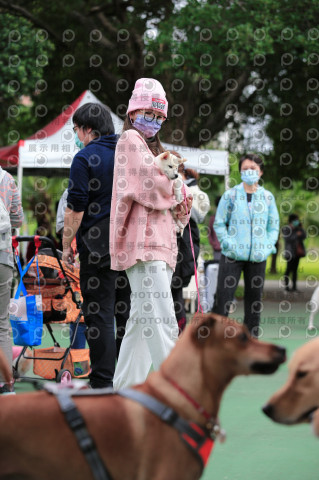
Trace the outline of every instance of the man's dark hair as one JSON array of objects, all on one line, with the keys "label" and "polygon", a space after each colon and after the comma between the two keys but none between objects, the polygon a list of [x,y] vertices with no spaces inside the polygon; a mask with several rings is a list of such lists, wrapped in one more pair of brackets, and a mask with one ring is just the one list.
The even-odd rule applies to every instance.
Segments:
[{"label": "man's dark hair", "polygon": [[290,223],[295,220],[299,220],[299,218],[297,214],[292,213],[292,214],[289,215],[288,222]]},{"label": "man's dark hair", "polygon": [[254,154],[246,154],[241,157],[239,161],[239,172],[241,172],[241,168],[242,164],[246,159],[250,160],[254,162],[259,166],[261,171],[264,172],[264,165],[263,161],[258,155]]},{"label": "man's dark hair", "polygon": [[105,106],[97,103],[86,103],[75,111],[72,119],[73,123],[80,127],[87,128],[91,128],[97,136],[114,134],[114,126],[111,115]]}]

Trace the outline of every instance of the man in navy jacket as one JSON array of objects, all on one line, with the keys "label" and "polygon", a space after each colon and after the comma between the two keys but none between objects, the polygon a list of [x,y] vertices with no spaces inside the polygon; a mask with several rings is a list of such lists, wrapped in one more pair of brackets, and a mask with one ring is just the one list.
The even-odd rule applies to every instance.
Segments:
[{"label": "man in navy jacket", "polygon": [[102,104],[88,103],[77,109],[73,118],[76,145],[81,149],[75,156],[72,163],[69,180],[67,206],[64,219],[63,248],[63,260],[73,262],[71,243],[75,235],[80,259],[80,283],[83,300],[83,310],[87,331],[87,339],[90,350],[91,367],[90,384],[92,388],[103,388],[112,386],[116,354],[116,347],[114,333],[114,316],[115,286],[118,273],[110,269],[109,244],[109,227],[113,177],[114,155],[117,141],[111,116],[107,109]]}]

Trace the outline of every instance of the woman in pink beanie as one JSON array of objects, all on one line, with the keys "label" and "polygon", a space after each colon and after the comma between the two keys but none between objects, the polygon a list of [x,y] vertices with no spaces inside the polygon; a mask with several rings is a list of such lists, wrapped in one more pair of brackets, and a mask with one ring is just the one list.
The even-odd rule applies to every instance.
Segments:
[{"label": "woman in pink beanie", "polygon": [[[178,330],[171,293],[171,278],[176,265],[177,250],[176,239],[176,226],[172,215],[171,208],[185,226],[188,220],[184,202],[178,204],[173,193],[173,181],[168,179],[154,163],[154,158],[164,151],[159,139],[158,133],[167,116],[168,105],[165,92],[161,84],[156,79],[142,78],[137,80],[129,104],[122,134],[116,146],[110,228],[110,243],[111,269],[119,271],[126,270],[131,289],[131,309],[120,351],[113,382],[115,390],[145,381],[151,366],[156,370],[171,351],[178,336]],[[191,208],[192,200],[190,192],[186,189],[187,201],[187,210]]]}]

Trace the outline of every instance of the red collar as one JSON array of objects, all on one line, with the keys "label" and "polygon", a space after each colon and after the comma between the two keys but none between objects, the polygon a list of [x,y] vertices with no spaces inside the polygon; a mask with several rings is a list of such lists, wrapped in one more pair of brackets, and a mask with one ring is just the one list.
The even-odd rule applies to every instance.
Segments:
[{"label": "red collar", "polygon": [[181,387],[173,380],[166,377],[164,378],[185,397],[194,407],[207,421],[206,428],[209,433],[211,439],[215,440],[217,437],[222,444],[225,440],[226,436],[226,432],[221,428],[219,422],[202,406]]},{"label": "red collar", "polygon": [[[204,407],[202,406],[181,387],[173,380],[166,377],[166,380],[186,398],[195,408],[208,422],[206,426],[208,433],[204,432],[200,426],[195,423],[191,422],[189,424],[197,438],[197,435],[201,435],[200,440],[195,441],[195,438],[187,433],[183,433],[181,436],[184,441],[193,451],[198,457],[204,469],[206,465],[213,447],[215,438],[218,433],[216,430],[217,425],[212,417]],[[209,437],[206,435],[209,434]]]},{"label": "red collar", "polygon": [[184,396],[195,408],[205,419],[211,422],[212,420],[212,415],[209,414],[206,409],[202,406],[194,399],[181,387],[173,380],[166,377],[166,380]]}]

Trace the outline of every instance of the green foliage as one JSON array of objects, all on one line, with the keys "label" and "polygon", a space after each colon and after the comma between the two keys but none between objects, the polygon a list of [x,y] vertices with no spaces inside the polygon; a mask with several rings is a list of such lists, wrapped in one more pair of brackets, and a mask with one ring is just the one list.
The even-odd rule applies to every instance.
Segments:
[{"label": "green foliage", "polygon": [[[199,145],[208,141],[228,124],[233,134],[228,144],[233,151],[243,151],[242,128],[247,122],[260,141],[255,143],[258,151],[267,155],[272,171],[272,181],[279,184],[281,176],[286,175],[293,179],[317,175],[318,163],[318,132],[315,128],[319,110],[318,85],[315,72],[318,64],[317,43],[319,35],[318,24],[314,21],[319,2],[298,0],[293,2],[272,0],[219,1],[207,2],[193,0],[185,3],[183,8],[176,9],[172,17],[159,26],[159,34],[150,45],[158,60],[154,69],[157,76],[166,72],[167,83],[173,86],[176,78],[181,79],[184,85],[180,92],[174,93],[174,101],[181,103],[191,121],[184,133],[189,144]],[[270,153],[266,150],[263,132],[258,130],[258,124],[266,120],[266,132],[272,141],[275,149]],[[182,120],[176,117],[174,124],[175,129]],[[210,133],[203,135],[203,129],[208,129]]]},{"label": "green foliage", "polygon": [[33,235],[38,225],[44,218],[48,220],[51,225],[53,234],[55,231],[55,227],[57,203],[60,199],[65,189],[68,185],[68,178],[63,179],[59,178],[33,177],[29,176],[24,178],[23,182],[22,197],[23,208],[26,215],[25,222],[28,226],[28,233]]},{"label": "green foliage", "polygon": [[[21,17],[17,17],[3,12],[0,16],[0,114],[2,119],[7,119],[1,123],[0,132],[0,139],[2,144],[11,143],[34,132],[33,128],[39,128],[39,119],[35,119],[31,108],[21,103],[23,96],[34,96],[41,85],[44,69],[48,64],[50,56],[54,48],[53,44],[47,40],[47,35],[42,29],[37,29],[27,20]],[[11,130],[18,133],[9,135]]]},{"label": "green foliage", "polygon": [[[231,0],[190,0],[186,2],[143,0],[113,1],[76,0],[48,2],[16,0],[0,10],[0,42],[5,51],[0,56],[0,75],[1,83],[0,114],[7,119],[8,100],[19,106],[19,94],[31,95],[34,105],[33,109],[23,110],[0,129],[0,143],[7,143],[7,133],[14,125],[23,137],[52,120],[64,106],[70,103],[85,89],[90,89],[116,113],[123,116],[136,78],[145,76],[156,77],[163,83],[168,96],[170,121],[163,130],[163,138],[169,142],[198,146],[216,143],[220,132],[228,129],[227,149],[239,154],[248,147],[243,135],[244,126],[249,125],[253,136],[248,148],[264,154],[269,168],[264,179],[279,186],[283,176],[295,180],[305,179],[304,188],[308,189],[307,179],[318,176],[318,136],[317,123],[319,108],[317,71],[318,61],[317,45],[319,34],[317,19],[319,0],[242,0],[238,3]],[[16,78],[22,90],[15,96],[8,93],[7,84]],[[7,57],[18,53],[22,60],[17,69],[8,66]],[[7,43],[10,30],[20,30],[23,34],[19,41]],[[34,69],[34,61],[41,55],[49,57],[47,65]],[[272,151],[266,148],[264,135],[260,125],[265,128],[273,147]],[[37,106],[46,106],[45,114],[38,115]],[[42,79],[41,89],[34,86]],[[35,41],[41,35],[43,41]]]},{"label": "green foliage", "polygon": [[47,34],[41,36],[41,31],[35,29],[31,23],[23,18],[1,13],[0,18],[0,94],[2,100],[15,100],[22,95],[33,95],[37,87],[37,81],[42,80],[43,69],[48,63],[50,54],[53,48],[52,44],[46,40],[43,42],[42,37],[47,39]]},{"label": "green foliage", "polygon": [[[319,279],[319,264],[318,253],[314,255],[312,252],[318,252],[318,243],[316,249],[312,248],[310,254],[306,257],[301,259],[299,264],[298,271],[298,280],[303,281],[314,279],[318,281]],[[277,273],[271,273],[271,257],[268,258],[266,268],[266,279],[271,280],[281,280],[286,270],[287,263],[282,257],[282,255],[278,255],[276,265],[277,263]],[[309,246],[307,250],[309,253]]]}]

